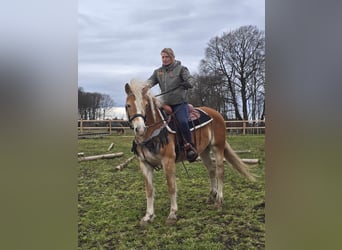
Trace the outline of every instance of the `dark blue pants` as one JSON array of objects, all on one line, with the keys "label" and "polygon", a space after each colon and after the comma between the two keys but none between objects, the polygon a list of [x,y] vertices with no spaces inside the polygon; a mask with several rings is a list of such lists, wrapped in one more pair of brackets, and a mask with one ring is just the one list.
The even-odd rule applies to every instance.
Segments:
[{"label": "dark blue pants", "polygon": [[172,109],[175,114],[178,123],[178,127],[184,138],[188,143],[192,143],[192,139],[190,130],[188,122],[189,118],[188,103],[181,103],[183,104],[171,105],[170,105]]}]

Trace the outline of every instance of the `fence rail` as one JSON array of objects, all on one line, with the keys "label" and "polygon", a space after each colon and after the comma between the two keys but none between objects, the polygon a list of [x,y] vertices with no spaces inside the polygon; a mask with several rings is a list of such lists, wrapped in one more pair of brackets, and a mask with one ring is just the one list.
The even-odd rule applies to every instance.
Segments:
[{"label": "fence rail", "polygon": [[265,120],[228,120],[230,121],[225,121],[226,125],[226,129],[228,134],[244,134],[242,135],[249,134],[265,134]]},{"label": "fence rail", "polygon": [[[78,136],[85,135],[94,135],[99,134],[103,135],[107,134],[110,135],[114,133],[120,134],[124,134],[130,131],[130,128],[128,122],[123,120],[78,120]],[[245,135],[246,134],[265,134],[265,120],[228,120],[230,121],[225,121],[227,133],[230,135],[239,134]]]}]

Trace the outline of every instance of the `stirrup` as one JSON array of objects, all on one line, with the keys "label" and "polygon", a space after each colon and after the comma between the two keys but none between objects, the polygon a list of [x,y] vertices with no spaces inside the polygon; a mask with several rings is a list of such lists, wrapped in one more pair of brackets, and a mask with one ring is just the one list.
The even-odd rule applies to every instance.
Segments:
[{"label": "stirrup", "polygon": [[190,163],[196,161],[196,160],[198,156],[198,154],[195,150],[191,149],[187,152],[187,158]]},{"label": "stirrup", "polygon": [[184,146],[184,148],[187,159],[190,163],[195,161],[197,159],[198,155],[197,151],[196,150],[193,145],[189,144],[191,143],[186,143]]}]

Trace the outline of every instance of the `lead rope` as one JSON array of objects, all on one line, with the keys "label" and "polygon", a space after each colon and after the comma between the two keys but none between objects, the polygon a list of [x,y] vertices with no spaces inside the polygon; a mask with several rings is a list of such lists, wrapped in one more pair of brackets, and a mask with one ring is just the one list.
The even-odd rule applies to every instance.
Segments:
[{"label": "lead rope", "polygon": [[183,167],[185,170],[188,178],[190,178],[188,171],[185,165],[183,159],[182,162]]},{"label": "lead rope", "polygon": [[[181,136],[183,140],[184,141],[185,141],[184,137],[182,133],[178,128],[179,127],[178,122],[177,118],[176,120],[175,113],[179,110],[175,110],[177,111],[173,112],[170,116],[172,115],[173,117],[174,123],[175,121],[176,131],[178,130],[181,135]],[[188,171],[185,165],[183,160],[181,161],[182,163],[182,165],[185,170],[187,177],[190,178]],[[181,146],[177,137],[177,134],[176,136],[176,143],[178,144],[178,148],[181,149]]]}]

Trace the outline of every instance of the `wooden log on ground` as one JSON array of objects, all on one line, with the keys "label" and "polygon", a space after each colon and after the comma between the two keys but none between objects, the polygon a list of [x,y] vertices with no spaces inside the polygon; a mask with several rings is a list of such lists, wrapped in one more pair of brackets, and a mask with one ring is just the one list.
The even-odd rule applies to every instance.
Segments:
[{"label": "wooden log on ground", "polygon": [[[241,159],[244,163],[249,164],[257,164],[259,163],[259,159]],[[201,158],[199,157],[196,159],[199,161],[201,161]],[[215,160],[216,159],[212,158],[212,161],[215,162]],[[226,162],[226,159],[224,159],[224,162]]]},{"label": "wooden log on ground", "polygon": [[86,161],[100,159],[109,159],[119,157],[123,155],[123,152],[120,152],[116,153],[106,154],[96,155],[84,157],[79,158],[78,161]]},{"label": "wooden log on ground", "polygon": [[235,153],[251,153],[251,150],[235,150]]},{"label": "wooden log on ground", "polygon": [[125,161],[117,166],[116,167],[117,170],[121,170],[129,164],[127,163],[129,163],[136,157],[134,156],[133,156],[129,158]]},{"label": "wooden log on ground", "polygon": [[249,164],[258,164],[259,163],[259,159],[241,159],[244,163]]},{"label": "wooden log on ground", "polygon": [[113,148],[114,144],[115,143],[111,143],[110,146],[109,146],[107,151],[109,151]]}]

